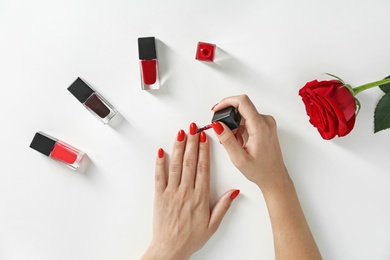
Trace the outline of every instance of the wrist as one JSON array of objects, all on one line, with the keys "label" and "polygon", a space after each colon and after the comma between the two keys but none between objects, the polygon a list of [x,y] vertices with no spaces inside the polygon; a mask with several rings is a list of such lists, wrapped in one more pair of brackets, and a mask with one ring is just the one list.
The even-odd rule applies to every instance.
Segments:
[{"label": "wrist", "polygon": [[181,252],[176,252],[173,250],[164,249],[154,245],[150,245],[141,259],[142,260],[184,260],[190,258],[188,257],[190,256],[186,257],[179,253]]},{"label": "wrist", "polygon": [[268,177],[266,180],[256,182],[257,185],[260,189],[264,195],[266,195],[271,194],[275,192],[279,192],[285,190],[290,189],[290,187],[294,186],[293,182],[288,173],[287,169],[284,166],[280,169],[276,170],[272,172],[267,173]]}]

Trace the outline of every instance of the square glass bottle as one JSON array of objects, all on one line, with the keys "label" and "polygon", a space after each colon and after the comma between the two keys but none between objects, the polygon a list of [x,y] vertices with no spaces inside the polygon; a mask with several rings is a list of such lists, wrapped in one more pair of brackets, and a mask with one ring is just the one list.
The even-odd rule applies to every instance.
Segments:
[{"label": "square glass bottle", "polygon": [[147,90],[158,89],[160,88],[159,75],[156,46],[155,43],[155,37],[145,37],[141,38],[138,38],[139,59],[140,61],[141,82],[141,86],[143,90]]},{"label": "square glass bottle", "polygon": [[29,147],[53,159],[61,162],[75,171],[79,167],[84,158],[85,153],[76,148],[73,147],[68,144],[49,135],[42,132],[37,132],[34,137]]},{"label": "square glass bottle", "polygon": [[117,114],[117,110],[106,100],[97,92],[84,81],[80,78],[78,78],[67,88],[84,106],[89,111],[98,119],[105,124],[109,123],[112,118]]}]

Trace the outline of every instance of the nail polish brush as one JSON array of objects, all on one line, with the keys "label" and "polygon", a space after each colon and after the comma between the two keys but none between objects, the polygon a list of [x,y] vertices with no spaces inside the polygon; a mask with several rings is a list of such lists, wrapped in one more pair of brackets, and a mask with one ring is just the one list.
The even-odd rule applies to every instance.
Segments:
[{"label": "nail polish brush", "polygon": [[[239,127],[241,119],[241,116],[236,108],[232,106],[223,109],[215,112],[212,119],[212,123],[216,121],[222,122],[228,126],[231,130],[233,130]],[[196,132],[197,133],[207,130],[211,128],[212,128],[212,124],[209,124],[205,126],[197,129]]]}]

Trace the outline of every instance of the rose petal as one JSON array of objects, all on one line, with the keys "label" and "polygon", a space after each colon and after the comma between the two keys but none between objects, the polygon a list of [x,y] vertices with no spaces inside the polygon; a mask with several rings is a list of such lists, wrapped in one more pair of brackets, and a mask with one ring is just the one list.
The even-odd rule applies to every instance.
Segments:
[{"label": "rose petal", "polygon": [[344,136],[350,133],[354,127],[356,119],[356,114],[354,114],[352,118],[347,122],[347,130],[345,134],[343,135],[339,135],[341,136],[339,137]]}]

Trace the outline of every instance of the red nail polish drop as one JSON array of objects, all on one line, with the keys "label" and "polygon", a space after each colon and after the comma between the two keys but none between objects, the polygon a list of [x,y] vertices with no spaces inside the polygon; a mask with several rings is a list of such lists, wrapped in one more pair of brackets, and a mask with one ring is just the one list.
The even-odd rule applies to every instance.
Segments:
[{"label": "red nail polish drop", "polygon": [[69,164],[73,164],[76,160],[77,158],[77,154],[76,154],[71,151],[66,147],[60,143],[57,142],[54,147],[50,155],[51,158],[57,159],[64,162]]}]

